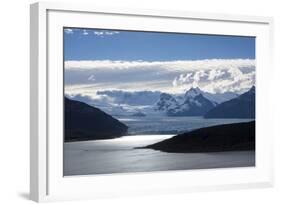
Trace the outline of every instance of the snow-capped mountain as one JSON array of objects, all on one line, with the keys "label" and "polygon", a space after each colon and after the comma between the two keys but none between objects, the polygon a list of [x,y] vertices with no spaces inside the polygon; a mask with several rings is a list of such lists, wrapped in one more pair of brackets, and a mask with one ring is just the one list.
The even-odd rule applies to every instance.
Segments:
[{"label": "snow-capped mountain", "polygon": [[217,103],[211,101],[204,96],[202,91],[198,88],[192,88],[186,92],[183,96],[174,97],[170,94],[162,93],[159,100],[156,104],[156,106],[155,110],[164,112],[165,113],[170,116],[201,116],[203,115],[211,109],[215,107]]},{"label": "snow-capped mountain", "polygon": [[203,92],[204,91],[200,90],[200,88],[196,87],[197,88],[192,88],[187,91],[186,92],[184,96],[186,98],[193,98],[199,95],[199,94],[203,94]]},{"label": "snow-capped mountain", "polygon": [[187,93],[181,96],[185,99],[187,97],[195,97],[197,95],[201,94],[206,98],[211,101],[217,103],[215,104],[219,104],[225,101],[227,101],[231,99],[235,98],[239,96],[239,94],[233,92],[217,93],[211,93],[203,91],[198,87],[194,88],[192,88],[185,92]]},{"label": "snow-capped mountain", "polygon": [[166,93],[162,93],[160,96],[159,100],[156,104],[156,106],[155,110],[159,111],[168,112],[169,110],[173,110],[177,108],[178,108],[179,105],[176,99],[171,95]]}]

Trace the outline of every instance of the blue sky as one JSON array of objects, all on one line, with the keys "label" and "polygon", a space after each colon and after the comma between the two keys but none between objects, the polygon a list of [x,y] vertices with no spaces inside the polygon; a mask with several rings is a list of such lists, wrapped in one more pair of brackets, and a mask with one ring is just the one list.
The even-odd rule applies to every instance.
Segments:
[{"label": "blue sky", "polygon": [[79,95],[95,97],[97,91],[110,90],[143,91],[143,90],[158,91],[170,93],[183,93],[192,87],[198,87],[205,91],[213,93],[234,92],[241,93],[247,90],[253,86],[255,82],[255,37],[244,37],[209,35],[165,33],[149,32],[140,32],[108,30],[64,28],[64,46],[65,90],[68,95]]},{"label": "blue sky", "polygon": [[64,56],[65,60],[120,60],[133,61],[137,60],[152,61],[192,60],[215,59],[255,59],[255,37],[224,36],[189,34],[164,33],[152,32],[140,32],[124,31],[110,30],[88,29],[84,29],[64,28]]}]

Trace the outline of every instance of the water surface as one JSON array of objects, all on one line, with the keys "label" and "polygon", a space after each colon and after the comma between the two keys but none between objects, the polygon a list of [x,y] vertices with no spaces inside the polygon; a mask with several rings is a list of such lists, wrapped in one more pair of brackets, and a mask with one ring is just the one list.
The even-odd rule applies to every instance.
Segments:
[{"label": "water surface", "polygon": [[156,134],[176,134],[196,129],[204,127],[212,126],[217,125],[252,121],[254,119],[206,119],[202,117],[178,117],[156,116],[135,117],[133,116],[125,116],[123,117],[117,117],[117,119],[124,123],[129,127],[128,131],[130,135]]},{"label": "water surface", "polygon": [[116,139],[108,140],[90,141],[78,142],[64,143],[64,176],[77,175],[106,174],[119,173],[145,172],[156,171],[183,170],[213,168],[240,167],[255,166],[255,151],[249,151],[226,152],[212,153],[167,153],[150,149],[133,149],[136,147],[140,147],[148,145],[171,137],[173,135],[140,135],[138,136],[126,136]]}]

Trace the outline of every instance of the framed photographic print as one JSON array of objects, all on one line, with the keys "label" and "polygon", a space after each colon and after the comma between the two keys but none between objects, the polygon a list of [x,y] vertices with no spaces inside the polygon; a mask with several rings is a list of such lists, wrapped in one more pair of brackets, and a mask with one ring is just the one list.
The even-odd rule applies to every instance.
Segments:
[{"label": "framed photographic print", "polygon": [[271,186],[273,180],[272,147],[273,141],[270,126],[271,113],[267,111],[270,99],[269,93],[272,70],[272,19],[268,17],[258,17],[186,12],[123,9],[111,8],[97,8],[93,5],[45,3],[36,3],[31,6],[31,173],[31,199],[37,201],[63,200],[179,192]]}]

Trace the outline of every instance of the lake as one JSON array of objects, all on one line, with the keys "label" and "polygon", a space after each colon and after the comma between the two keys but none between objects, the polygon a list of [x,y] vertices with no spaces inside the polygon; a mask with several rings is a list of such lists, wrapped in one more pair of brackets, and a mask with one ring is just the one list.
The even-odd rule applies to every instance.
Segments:
[{"label": "lake", "polygon": [[[125,117],[118,119],[129,126],[129,135],[114,139],[64,143],[64,176],[79,175],[104,174],[141,172],[158,171],[181,170],[216,168],[242,167],[255,166],[255,151],[239,151],[229,152],[207,153],[167,153],[150,149],[134,149],[137,147],[141,147],[155,143],[174,136],[174,134],[189,130],[215,125],[222,124],[251,121],[251,119],[206,119],[199,117],[172,117],[166,118],[156,116],[152,117]],[[173,134],[156,134],[154,133],[175,133]]]},{"label": "lake", "polygon": [[122,117],[117,117],[117,119],[125,124],[129,127],[128,132],[129,135],[133,135],[156,134],[176,134],[196,129],[204,127],[212,126],[217,125],[251,121],[254,119],[206,119],[202,117],[177,117],[155,116],[136,117],[132,116]]},{"label": "lake", "polygon": [[214,153],[167,153],[150,149],[133,149],[136,147],[141,147],[172,137],[172,135],[153,135],[147,136],[140,135],[138,136],[125,136],[120,138],[108,140],[90,141],[64,143],[64,176],[79,175],[105,174],[160,171],[183,170],[197,169],[216,168],[244,167],[255,166],[255,151],[249,151],[224,152]]}]

